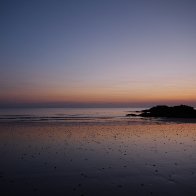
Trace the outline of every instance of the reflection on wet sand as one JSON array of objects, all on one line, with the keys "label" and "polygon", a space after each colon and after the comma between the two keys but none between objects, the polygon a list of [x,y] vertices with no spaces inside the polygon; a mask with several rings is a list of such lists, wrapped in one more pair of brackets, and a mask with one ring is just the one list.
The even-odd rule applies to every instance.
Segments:
[{"label": "reflection on wet sand", "polygon": [[196,195],[195,185],[196,179],[196,124],[175,124],[119,125],[120,126],[98,125],[66,126],[59,123],[2,123],[0,126],[0,153],[1,157],[0,168],[0,183],[3,193],[9,194],[32,195],[96,195]]}]

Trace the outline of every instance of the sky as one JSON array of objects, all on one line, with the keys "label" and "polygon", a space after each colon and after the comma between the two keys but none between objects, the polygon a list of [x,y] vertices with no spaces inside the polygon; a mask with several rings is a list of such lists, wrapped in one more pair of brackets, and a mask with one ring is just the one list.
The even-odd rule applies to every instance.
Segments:
[{"label": "sky", "polygon": [[196,107],[196,1],[192,0],[44,0],[0,0],[0,106],[74,106],[145,106],[157,104],[188,104]]}]

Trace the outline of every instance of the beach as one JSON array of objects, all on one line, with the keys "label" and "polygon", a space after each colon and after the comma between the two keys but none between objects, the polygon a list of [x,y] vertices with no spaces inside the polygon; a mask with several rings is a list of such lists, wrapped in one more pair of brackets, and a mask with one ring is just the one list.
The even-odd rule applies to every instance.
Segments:
[{"label": "beach", "polygon": [[196,195],[196,123],[169,123],[163,122],[159,123],[155,122],[140,124],[68,124],[61,122],[0,122],[0,179],[1,195],[87,195],[91,196],[96,195],[190,195]]},{"label": "beach", "polygon": [[0,11],[1,28],[0,35],[1,42],[0,75],[0,196],[180,196],[196,196],[196,0],[117,0],[83,0],[48,0],[0,0]]}]

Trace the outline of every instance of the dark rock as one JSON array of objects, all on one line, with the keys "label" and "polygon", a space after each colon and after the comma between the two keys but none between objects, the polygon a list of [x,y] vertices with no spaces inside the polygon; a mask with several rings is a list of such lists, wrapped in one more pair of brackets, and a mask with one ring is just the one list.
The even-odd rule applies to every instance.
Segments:
[{"label": "dark rock", "polygon": [[144,110],[140,112],[142,113],[137,115],[133,114],[128,114],[125,116],[133,116],[150,117],[159,117],[176,118],[196,118],[196,111],[193,107],[184,105],[175,106],[171,107],[163,105],[159,105],[154,107],[153,107],[147,110]]},{"label": "dark rock", "polygon": [[135,114],[128,114],[125,116],[131,116],[135,117],[139,115]]}]

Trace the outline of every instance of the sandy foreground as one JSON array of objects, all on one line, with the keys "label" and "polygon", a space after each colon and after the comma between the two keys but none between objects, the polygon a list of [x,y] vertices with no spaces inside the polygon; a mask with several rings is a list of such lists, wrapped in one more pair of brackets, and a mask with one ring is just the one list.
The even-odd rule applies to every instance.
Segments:
[{"label": "sandy foreground", "polygon": [[173,195],[183,196],[187,195],[191,196],[196,195],[196,124],[167,124],[137,125],[106,125],[102,126],[98,125],[77,125],[68,126],[61,123],[0,123],[0,195],[77,195],[81,196],[108,195]]}]

